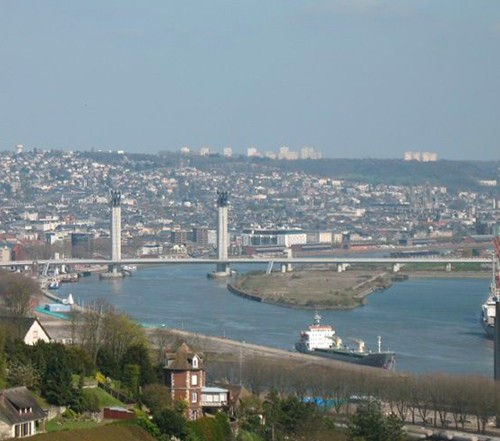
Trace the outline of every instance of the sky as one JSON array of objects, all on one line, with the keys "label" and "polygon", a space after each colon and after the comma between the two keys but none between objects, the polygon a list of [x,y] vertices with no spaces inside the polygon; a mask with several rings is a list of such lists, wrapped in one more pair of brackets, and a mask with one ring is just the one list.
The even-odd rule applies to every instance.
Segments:
[{"label": "sky", "polygon": [[30,148],[76,150],[107,149],[151,153],[188,146],[195,151],[208,146],[213,153],[231,146],[234,153],[244,153],[253,145],[260,151],[276,151],[284,144],[294,151],[309,145],[329,158],[402,158],[405,151],[430,151],[445,159],[500,160],[500,0],[147,0],[0,0],[0,151],[12,150],[17,143]]}]

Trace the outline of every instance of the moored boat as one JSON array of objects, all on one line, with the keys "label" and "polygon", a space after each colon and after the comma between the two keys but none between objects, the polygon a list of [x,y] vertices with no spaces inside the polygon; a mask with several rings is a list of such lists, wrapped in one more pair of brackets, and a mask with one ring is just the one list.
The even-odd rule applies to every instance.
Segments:
[{"label": "moored boat", "polygon": [[299,352],[356,364],[387,369],[394,369],[395,363],[395,353],[391,351],[381,351],[381,337],[378,337],[378,352],[373,352],[367,349],[364,342],[358,339],[353,339],[356,343],[356,347],[350,347],[344,344],[341,338],[337,336],[335,331],[331,325],[321,325],[321,316],[316,313],[313,324],[309,326],[307,330],[301,332],[299,341],[296,342],[295,349]]},{"label": "moored boat", "polygon": [[55,290],[59,289],[59,280],[54,278],[50,280],[47,286],[49,290]]},{"label": "moored boat", "polygon": [[495,237],[493,241],[494,245],[495,251],[492,255],[492,278],[490,286],[489,295],[481,307],[481,323],[488,338],[494,339],[496,310],[496,304],[500,299],[500,237]]}]

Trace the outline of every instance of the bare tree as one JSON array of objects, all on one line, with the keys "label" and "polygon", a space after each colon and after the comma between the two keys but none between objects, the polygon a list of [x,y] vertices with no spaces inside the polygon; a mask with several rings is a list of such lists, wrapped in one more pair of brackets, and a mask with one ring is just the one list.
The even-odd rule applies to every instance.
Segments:
[{"label": "bare tree", "polygon": [[103,300],[99,299],[87,307],[86,310],[81,317],[79,333],[81,346],[82,345],[91,356],[94,363],[96,362],[99,349],[103,346],[104,342],[103,328],[104,324],[104,316],[111,310],[111,306]]},{"label": "bare tree", "polygon": [[30,311],[30,300],[32,295],[40,294],[40,287],[36,281],[19,273],[11,273],[4,271],[0,271],[0,297],[2,298],[4,307],[8,313],[15,316],[24,317],[29,315]]},{"label": "bare tree", "polygon": [[496,395],[498,392],[498,387],[492,379],[480,376],[472,376],[467,378],[467,382],[468,388],[467,392],[469,404],[469,413],[475,416],[477,423],[477,431],[484,433],[486,425],[490,418],[494,417],[497,413],[497,409],[498,405]]},{"label": "bare tree", "polygon": [[455,377],[449,385],[448,395],[449,394],[450,411],[454,421],[455,428],[458,429],[459,423],[461,428],[463,428],[467,419],[467,412],[469,405],[469,400],[468,393],[469,387],[462,377]]},{"label": "bare tree", "polygon": [[164,327],[160,327],[155,329],[152,333],[152,337],[151,339],[156,352],[156,363],[159,364],[163,363],[165,358],[165,353],[167,349],[171,343],[173,339],[173,337],[171,333],[168,329]]},{"label": "bare tree", "polygon": [[117,313],[112,309],[108,309],[102,316],[102,326],[101,331],[102,347],[105,348],[115,361],[119,361],[131,346],[139,345],[148,346],[144,330],[139,324],[131,319],[127,314]]}]

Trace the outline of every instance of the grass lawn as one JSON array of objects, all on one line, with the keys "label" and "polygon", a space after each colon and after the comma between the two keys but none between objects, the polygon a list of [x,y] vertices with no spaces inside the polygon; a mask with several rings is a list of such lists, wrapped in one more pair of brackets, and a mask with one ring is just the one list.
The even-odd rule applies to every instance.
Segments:
[{"label": "grass lawn", "polygon": [[74,421],[56,418],[56,419],[47,422],[46,427],[47,432],[65,431],[69,431],[77,429],[87,429],[102,426],[111,422],[103,420],[102,422],[88,421]]},{"label": "grass lawn", "polygon": [[133,424],[113,423],[115,424],[108,424],[97,427],[92,427],[85,430],[72,430],[68,429],[36,435],[29,439],[44,441],[154,441],[154,438],[138,426]]},{"label": "grass lawn", "polygon": [[[77,429],[87,429],[104,425],[109,423],[109,420],[98,423],[94,421],[86,420],[76,420],[61,418],[57,418],[47,422],[46,427],[48,432],[65,431]],[[105,391],[99,388],[90,388],[82,390],[85,396],[91,396],[96,397],[100,408],[117,406],[121,407],[125,407],[125,404],[110,395]]]},{"label": "grass lawn", "polygon": [[88,388],[83,390],[83,394],[87,397],[92,396],[96,396],[98,400],[99,407],[109,407],[116,406],[125,407],[126,405],[122,402],[112,396],[101,388]]}]

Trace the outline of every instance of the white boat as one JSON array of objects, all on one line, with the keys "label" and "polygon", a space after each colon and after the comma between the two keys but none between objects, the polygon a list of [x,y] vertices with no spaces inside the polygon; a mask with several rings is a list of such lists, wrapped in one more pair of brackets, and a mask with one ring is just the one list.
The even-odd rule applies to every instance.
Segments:
[{"label": "white boat", "polygon": [[63,304],[73,306],[75,302],[74,301],[72,294],[70,293],[66,299],[62,299],[62,302]]},{"label": "white boat", "polygon": [[48,289],[53,290],[59,289],[59,283],[58,279],[51,279],[48,284]]},{"label": "white boat", "polygon": [[122,268],[124,271],[132,272],[137,270],[137,266],[135,265],[123,265]]},{"label": "white boat", "polygon": [[485,331],[488,338],[494,338],[496,311],[496,304],[500,299],[500,237],[494,238],[495,252],[492,256],[492,278],[488,297],[482,305],[481,310],[481,323]]}]

